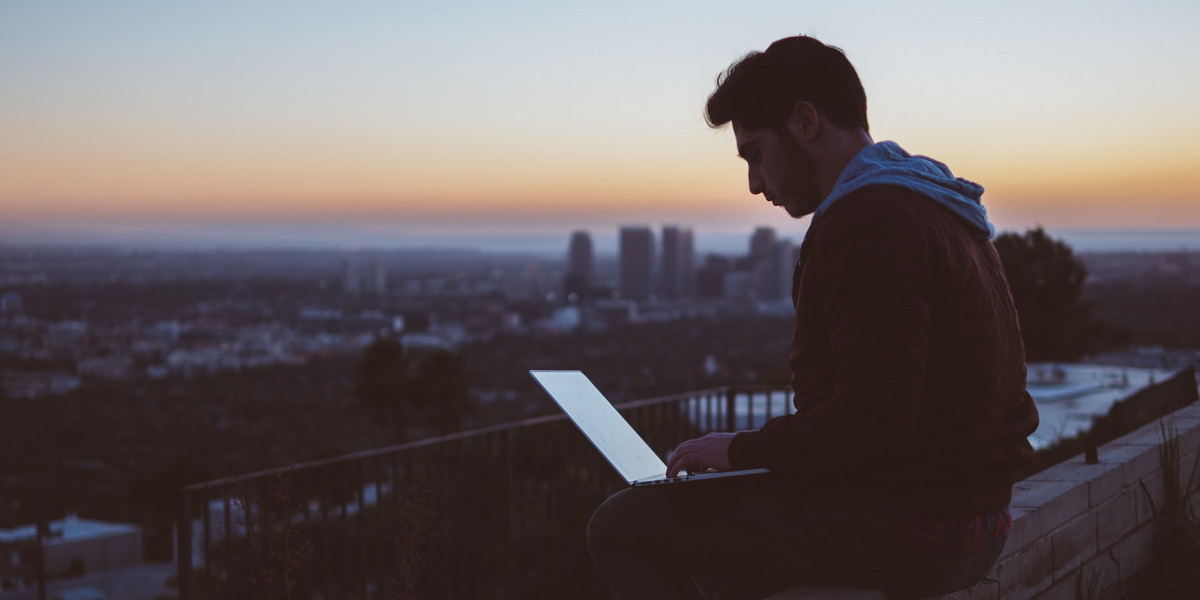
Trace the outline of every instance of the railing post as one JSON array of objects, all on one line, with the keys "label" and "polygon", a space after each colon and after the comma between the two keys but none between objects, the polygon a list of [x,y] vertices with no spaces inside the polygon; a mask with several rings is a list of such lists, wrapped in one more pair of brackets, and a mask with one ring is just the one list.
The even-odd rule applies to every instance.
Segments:
[{"label": "railing post", "polygon": [[177,523],[176,547],[177,551],[178,585],[181,600],[190,600],[192,588],[191,521],[190,500],[188,490],[183,490],[181,496],[179,519]]},{"label": "railing post", "polygon": [[736,401],[737,393],[736,389],[731,387],[726,389],[725,406],[725,415],[726,419],[725,426],[725,432],[731,432],[736,431],[737,427],[736,416]]},{"label": "railing post", "polygon": [[201,535],[202,548],[201,553],[205,569],[204,581],[206,590],[212,590],[213,577],[212,558],[210,554],[212,546],[211,537],[211,527],[210,504],[208,489],[206,488],[201,494],[202,520],[201,525],[203,529]]},{"label": "railing post", "polygon": [[359,561],[360,565],[359,574],[361,581],[359,590],[363,598],[367,598],[368,592],[367,544],[366,507],[365,497],[366,493],[366,460],[360,458],[355,461],[358,465],[358,479],[356,487],[358,506],[359,548]]},{"label": "railing post", "polygon": [[505,553],[505,568],[506,574],[505,597],[511,597],[517,590],[515,578],[515,552],[511,551],[515,545],[514,533],[517,529],[516,518],[516,487],[514,483],[514,472],[513,467],[515,460],[514,440],[515,434],[515,429],[505,429],[504,433],[505,455],[505,485],[507,502],[506,521],[504,538],[506,547],[511,550]]},{"label": "railing post", "polygon": [[222,490],[224,526],[224,537],[226,581],[227,591],[227,597],[233,599],[238,597],[233,557],[234,546],[233,541],[234,537],[232,521],[233,517],[232,502],[234,491],[233,487],[225,486]]},{"label": "railing post", "polygon": [[337,589],[333,582],[332,567],[332,546],[333,542],[329,514],[329,508],[331,503],[330,480],[331,465],[323,465],[319,470],[321,478],[321,498],[319,506],[321,514],[323,576],[321,589],[324,595],[332,597]]}]

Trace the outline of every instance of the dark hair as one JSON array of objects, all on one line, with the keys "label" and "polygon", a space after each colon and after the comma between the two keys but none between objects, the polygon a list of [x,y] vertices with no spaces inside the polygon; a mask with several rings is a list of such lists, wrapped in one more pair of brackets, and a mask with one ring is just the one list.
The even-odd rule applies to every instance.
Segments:
[{"label": "dark hair", "polygon": [[842,129],[861,128],[869,132],[866,110],[866,96],[856,71],[840,49],[806,36],[795,36],[774,41],[764,52],[752,52],[733,64],[717,78],[717,86],[706,103],[706,118],[710,127],[718,128],[735,119],[747,129],[782,128],[798,101],[809,101],[823,116]]}]

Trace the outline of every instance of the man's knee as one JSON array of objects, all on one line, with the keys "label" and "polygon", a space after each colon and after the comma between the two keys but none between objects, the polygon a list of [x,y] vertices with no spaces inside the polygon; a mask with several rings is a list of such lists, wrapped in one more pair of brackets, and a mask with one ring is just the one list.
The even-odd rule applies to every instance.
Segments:
[{"label": "man's knee", "polygon": [[588,547],[594,552],[599,548],[613,549],[617,548],[636,549],[646,545],[647,536],[653,536],[656,525],[661,524],[664,511],[669,511],[665,504],[660,490],[627,488],[612,495],[595,510],[588,525],[587,536]]},{"label": "man's knee", "polygon": [[588,546],[593,552],[599,548],[609,548],[622,546],[621,540],[628,537],[622,534],[622,530],[628,529],[628,521],[630,517],[631,503],[627,497],[631,490],[626,488],[612,495],[596,508],[589,522],[586,535]]}]

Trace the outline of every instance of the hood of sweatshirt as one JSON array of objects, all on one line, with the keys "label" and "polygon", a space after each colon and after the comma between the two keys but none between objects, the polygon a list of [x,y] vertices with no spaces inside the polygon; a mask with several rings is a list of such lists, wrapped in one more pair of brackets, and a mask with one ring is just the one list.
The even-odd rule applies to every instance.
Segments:
[{"label": "hood of sweatshirt", "polygon": [[945,164],[927,157],[911,155],[894,142],[885,141],[865,147],[846,165],[829,195],[818,207],[813,216],[813,224],[838,200],[861,188],[872,185],[891,185],[904,188],[929,198],[951,211],[979,238],[990,239],[995,235],[994,226],[988,221],[986,211],[981,202],[984,187],[965,179],[956,177]]}]

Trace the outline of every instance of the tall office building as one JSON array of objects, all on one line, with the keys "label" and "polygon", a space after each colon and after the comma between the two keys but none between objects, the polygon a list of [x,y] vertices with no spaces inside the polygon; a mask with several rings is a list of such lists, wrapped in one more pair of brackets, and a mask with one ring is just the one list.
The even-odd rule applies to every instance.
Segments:
[{"label": "tall office building", "polygon": [[343,286],[346,293],[354,296],[358,296],[367,293],[382,295],[386,293],[387,284],[386,267],[376,259],[351,258],[345,261],[343,272]]},{"label": "tall office building", "polygon": [[729,259],[720,255],[710,254],[706,258],[703,266],[698,269],[696,276],[697,295],[702,298],[721,298],[725,293],[724,285],[726,274],[733,268]]},{"label": "tall office building", "polygon": [[757,227],[750,238],[750,255],[752,264],[756,264],[769,260],[774,253],[774,249],[776,242],[776,233],[772,228],[766,227]]},{"label": "tall office building", "polygon": [[777,266],[776,270],[777,288],[780,292],[778,298],[791,298],[794,271],[798,257],[796,253],[796,249],[791,240],[786,238],[778,241],[776,246]]},{"label": "tall office building", "polygon": [[619,289],[624,298],[636,301],[644,301],[649,299],[653,288],[652,282],[654,259],[654,233],[648,226],[628,226],[620,228],[619,237]]},{"label": "tall office building", "polygon": [[694,250],[692,231],[674,226],[664,226],[662,232],[662,249],[660,274],[661,290],[665,298],[670,299],[688,298],[694,295],[695,285]]},{"label": "tall office building", "polygon": [[765,227],[758,227],[750,239],[750,258],[751,268],[754,273],[754,286],[757,297],[762,300],[771,301],[781,299],[786,288],[780,283],[779,274],[781,267],[781,258],[779,246],[774,229]]},{"label": "tall office building", "polygon": [[568,262],[567,271],[564,277],[564,295],[570,300],[583,300],[589,297],[593,284],[594,259],[592,242],[589,234],[585,231],[577,231],[572,234],[568,252]]}]

